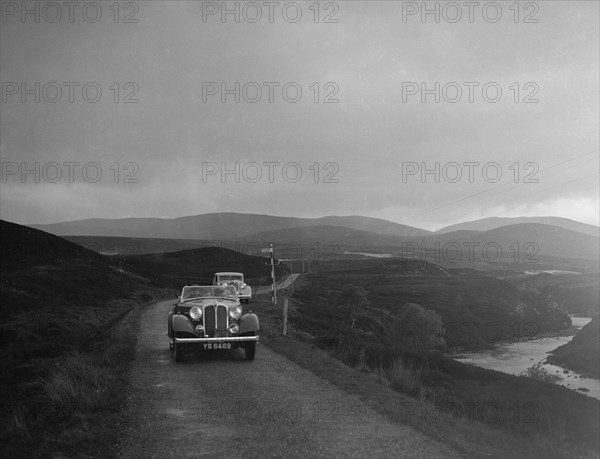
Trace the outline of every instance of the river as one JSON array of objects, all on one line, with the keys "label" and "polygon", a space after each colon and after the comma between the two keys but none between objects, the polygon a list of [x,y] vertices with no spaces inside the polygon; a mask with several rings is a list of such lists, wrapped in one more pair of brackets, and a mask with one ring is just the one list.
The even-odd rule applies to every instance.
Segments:
[{"label": "river", "polygon": [[[574,336],[559,336],[561,337],[540,338],[521,342],[497,344],[494,349],[478,352],[461,353],[454,356],[457,361],[510,374],[518,375],[533,365],[544,360],[551,351],[571,340]],[[541,366],[552,374],[557,374],[561,379],[556,383],[600,400],[600,380],[584,377],[569,369],[565,374],[565,369],[556,365],[544,364]],[[591,318],[571,317],[573,325],[580,329],[592,320]]]}]

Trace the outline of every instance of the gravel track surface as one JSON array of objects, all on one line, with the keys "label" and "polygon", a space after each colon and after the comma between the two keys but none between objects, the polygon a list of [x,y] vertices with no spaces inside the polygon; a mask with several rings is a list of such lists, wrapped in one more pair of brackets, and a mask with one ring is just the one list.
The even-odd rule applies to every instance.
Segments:
[{"label": "gravel track surface", "polygon": [[233,457],[439,457],[457,456],[455,452],[409,427],[389,420],[353,396],[259,344],[255,361],[246,361],[242,349],[190,355],[181,363],[176,364],[169,349],[166,328],[168,310],[174,299],[154,304],[143,315],[136,355],[130,374],[131,390],[120,427],[122,434],[118,446],[119,455],[126,458]]}]

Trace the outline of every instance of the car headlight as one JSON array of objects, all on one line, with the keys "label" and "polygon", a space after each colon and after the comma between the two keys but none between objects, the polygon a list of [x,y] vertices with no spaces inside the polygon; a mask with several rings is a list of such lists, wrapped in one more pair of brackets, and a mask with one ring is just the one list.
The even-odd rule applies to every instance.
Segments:
[{"label": "car headlight", "polygon": [[237,320],[241,317],[242,313],[242,308],[238,306],[236,306],[229,309],[229,314],[231,318]]},{"label": "car headlight", "polygon": [[236,323],[232,323],[229,327],[229,331],[231,334],[235,334],[239,332],[239,325]]},{"label": "car headlight", "polygon": [[199,307],[195,307],[197,306],[190,308],[190,317],[194,320],[199,320],[202,316],[202,309]]},{"label": "car headlight", "polygon": [[241,285],[242,290],[244,288],[246,288],[247,284],[243,283]]}]

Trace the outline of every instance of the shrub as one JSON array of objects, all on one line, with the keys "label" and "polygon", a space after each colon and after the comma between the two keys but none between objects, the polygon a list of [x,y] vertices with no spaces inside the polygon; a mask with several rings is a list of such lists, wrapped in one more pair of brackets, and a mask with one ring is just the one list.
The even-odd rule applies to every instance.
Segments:
[{"label": "shrub", "polygon": [[525,376],[534,379],[546,382],[555,383],[561,379],[559,375],[550,374],[546,369],[542,367],[543,362],[538,362],[537,364],[533,365],[523,372],[522,371],[521,376]]},{"label": "shrub", "polygon": [[423,367],[412,368],[406,364],[399,357],[393,360],[392,364],[385,373],[392,389],[412,395],[416,395],[420,394],[423,387],[423,381],[429,371],[427,368]]},{"label": "shrub", "polygon": [[417,352],[433,349],[445,350],[446,344],[444,337],[444,331],[442,319],[436,312],[426,309],[415,303],[406,303],[400,310],[393,322],[392,329],[393,338],[398,345],[402,348]]}]

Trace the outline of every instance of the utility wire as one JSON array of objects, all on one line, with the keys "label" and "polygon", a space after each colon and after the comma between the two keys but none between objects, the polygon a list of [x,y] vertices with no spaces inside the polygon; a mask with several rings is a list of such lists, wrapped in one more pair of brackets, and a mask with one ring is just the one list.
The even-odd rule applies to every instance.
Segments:
[{"label": "utility wire", "polygon": [[[507,186],[513,184],[513,188],[523,184],[522,182],[515,184],[511,182],[504,183],[463,198],[456,200],[418,214],[412,216],[405,219],[407,221],[453,205],[493,191]],[[544,172],[577,159],[587,156],[600,150],[597,148],[588,152],[547,167],[538,171],[539,173]],[[566,183],[571,183],[577,180],[574,180]],[[561,186],[563,185],[557,185],[554,187]]]}]

